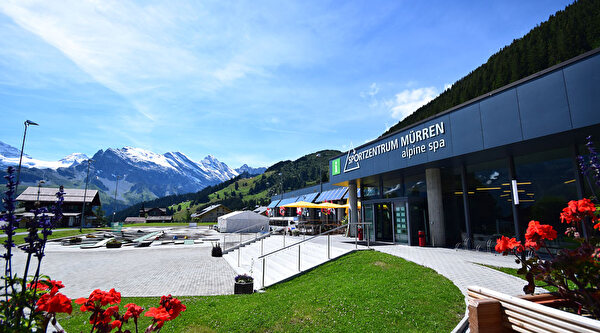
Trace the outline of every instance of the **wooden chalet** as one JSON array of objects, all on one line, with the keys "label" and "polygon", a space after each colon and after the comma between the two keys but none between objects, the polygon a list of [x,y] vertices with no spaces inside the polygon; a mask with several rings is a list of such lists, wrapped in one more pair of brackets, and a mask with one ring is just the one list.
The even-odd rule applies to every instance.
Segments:
[{"label": "wooden chalet", "polygon": [[[85,218],[83,226],[91,226],[96,224],[96,217],[92,210],[96,207],[101,206],[99,194],[97,190],[72,189],[64,188],[64,199],[62,207],[63,217],[56,225],[58,227],[75,226],[79,226],[81,222],[81,215],[85,196]],[[24,205],[25,212],[16,214],[22,219],[21,224],[24,226],[26,222],[34,216],[32,212],[38,205],[35,203],[39,202],[39,207],[46,207],[49,209],[57,202],[56,194],[59,188],[30,186],[18,196],[16,200]]]}]

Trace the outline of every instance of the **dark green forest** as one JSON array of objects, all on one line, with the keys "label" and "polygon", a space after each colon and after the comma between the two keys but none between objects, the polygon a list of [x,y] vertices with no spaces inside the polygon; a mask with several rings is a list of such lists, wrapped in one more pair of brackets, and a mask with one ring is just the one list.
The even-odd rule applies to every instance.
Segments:
[{"label": "dark green forest", "polygon": [[515,40],[490,57],[487,62],[456,82],[437,97],[389,129],[383,135],[394,132],[499,88],[598,47],[600,47],[600,0],[580,0],[555,13],[545,22],[538,25],[523,37]]}]

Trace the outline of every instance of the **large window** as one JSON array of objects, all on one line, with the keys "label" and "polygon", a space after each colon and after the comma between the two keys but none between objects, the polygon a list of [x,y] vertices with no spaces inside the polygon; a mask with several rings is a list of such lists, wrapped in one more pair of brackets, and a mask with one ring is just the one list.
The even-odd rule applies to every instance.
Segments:
[{"label": "large window", "polygon": [[405,196],[410,197],[414,197],[427,198],[427,190],[425,178],[425,173],[420,174],[412,175],[405,176],[404,180],[405,188]]},{"label": "large window", "polygon": [[401,177],[397,177],[389,179],[384,178],[383,183],[383,198],[393,198],[400,197],[404,196],[404,186],[403,181]]},{"label": "large window", "polygon": [[487,246],[487,241],[491,240],[493,241],[501,235],[506,235],[512,237],[515,235],[510,187],[510,180],[507,159],[500,159],[467,166],[467,182],[471,222],[473,233],[473,245]]},{"label": "large window", "polygon": [[[461,181],[460,168],[454,169],[442,169],[442,178],[443,201],[446,236],[447,243],[451,245],[458,243],[462,243],[466,242],[467,236],[464,211],[462,185]],[[471,197],[475,192],[469,192]]]},{"label": "large window", "polygon": [[523,233],[530,220],[537,220],[544,224],[551,224],[557,231],[559,237],[555,245],[560,246],[559,242],[564,239],[565,224],[560,223],[559,215],[562,209],[566,206],[568,201],[578,199],[575,178],[575,169],[572,154],[569,149],[565,148],[518,156],[515,156],[514,160],[518,184],[519,200],[518,210]]}]

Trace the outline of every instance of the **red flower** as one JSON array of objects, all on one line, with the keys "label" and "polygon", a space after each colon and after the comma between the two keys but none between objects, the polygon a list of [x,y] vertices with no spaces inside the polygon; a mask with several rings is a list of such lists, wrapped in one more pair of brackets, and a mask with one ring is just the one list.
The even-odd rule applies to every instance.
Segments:
[{"label": "red flower", "polygon": [[567,207],[563,209],[562,213],[560,214],[561,222],[565,222],[570,224],[581,221],[586,217],[590,217],[594,221],[599,219],[594,216],[596,209],[594,203],[593,204],[590,200],[586,198],[579,200],[573,200],[569,202]]},{"label": "red flower", "polygon": [[161,306],[162,307],[156,308],[151,307],[145,314],[145,316],[153,318],[157,325],[157,327],[162,327],[165,321],[167,321],[171,319],[170,315],[169,314],[166,310],[166,309]]},{"label": "red flower", "polygon": [[118,328],[116,327],[120,328],[122,325],[121,321],[117,320],[114,320],[111,324],[111,329]]},{"label": "red flower", "polygon": [[176,298],[173,298],[170,294],[167,296],[162,296],[161,298],[160,305],[166,309],[170,316],[170,320],[172,320],[176,318],[182,312],[186,310],[186,306],[181,303],[181,301]]},{"label": "red flower", "polygon": [[509,238],[505,236],[501,236],[501,238],[497,239],[497,243],[495,247],[495,250],[500,253],[503,253],[511,249],[515,249],[517,252],[521,252],[523,249],[523,245],[522,247],[521,242],[516,240],[516,238]]},{"label": "red flower", "polygon": [[50,313],[66,313],[71,314],[72,310],[72,306],[71,299],[60,293],[54,294],[45,294],[41,296],[36,305],[38,310],[43,311]]},{"label": "red flower", "polygon": [[558,233],[549,225],[544,225],[537,221],[530,221],[525,235],[526,241],[525,246],[534,248],[538,251],[542,244],[541,242],[545,239],[552,240],[556,239]]},{"label": "red flower", "polygon": [[594,229],[596,229],[600,230],[600,223],[598,223],[594,225]]},{"label": "red flower", "polygon": [[132,317],[136,319],[140,316],[143,311],[143,308],[133,303],[129,303],[124,306],[128,309],[127,310],[123,317],[124,320],[127,320]]},{"label": "red flower", "polygon": [[[64,284],[60,281],[50,280],[40,280],[42,281],[38,281],[36,287],[37,291],[50,291],[50,294],[54,295],[59,291],[57,290],[64,288]],[[33,289],[33,285],[28,283],[27,287]]]}]

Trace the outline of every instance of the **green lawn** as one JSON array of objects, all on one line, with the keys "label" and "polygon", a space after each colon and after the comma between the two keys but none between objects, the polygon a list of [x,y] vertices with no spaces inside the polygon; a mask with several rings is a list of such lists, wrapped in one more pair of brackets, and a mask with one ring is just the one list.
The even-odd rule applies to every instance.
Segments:
[{"label": "green lawn", "polygon": [[[502,272],[519,278],[523,280],[523,285],[524,287],[527,283],[527,282],[524,278],[524,276],[518,274],[517,271],[519,269],[512,268],[500,267],[489,265],[480,264],[480,265],[497,270]],[[551,286],[542,286],[542,287],[550,292],[555,292],[559,290],[555,287]],[[544,282],[536,281],[536,285],[540,284],[540,286],[545,283]],[[575,287],[574,283],[569,282],[570,287]]]},{"label": "green lawn", "polygon": [[[52,231],[54,233],[47,238],[50,240],[58,238],[59,238],[79,235],[84,234],[92,233],[94,231],[87,230],[85,229],[80,233],[78,229],[74,230],[67,230],[56,229]],[[13,240],[16,245],[24,244],[25,243],[24,238],[28,235],[15,235],[14,237],[13,235]],[[4,238],[0,238],[0,242],[6,239],[5,236]]]},{"label": "green lawn", "polygon": [[[332,331],[343,332],[363,331],[382,332],[450,332],[464,315],[464,298],[459,289],[448,280],[432,270],[393,256],[373,251],[362,251],[353,253],[326,264],[292,280],[269,288],[265,292],[251,295],[239,295],[192,297],[179,297],[188,309],[181,316],[172,322],[167,322],[162,332],[326,332]],[[74,305],[73,316],[60,315],[59,321],[68,332],[90,331],[91,326],[84,323],[90,314],[79,312],[79,306]],[[147,298],[122,298],[121,305],[134,302],[147,309],[152,306],[156,307],[159,297]],[[147,317],[141,321],[140,331],[150,323]]]}]

